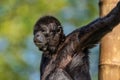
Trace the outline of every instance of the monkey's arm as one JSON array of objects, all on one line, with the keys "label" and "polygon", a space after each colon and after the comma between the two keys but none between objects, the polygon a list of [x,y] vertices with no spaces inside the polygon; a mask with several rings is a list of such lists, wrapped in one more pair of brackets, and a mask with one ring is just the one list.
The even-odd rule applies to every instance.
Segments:
[{"label": "monkey's arm", "polygon": [[[43,72],[45,72],[45,68],[46,68],[48,64],[51,64],[49,63],[51,59],[51,58],[45,56],[47,55],[42,54],[41,65],[40,66],[40,70],[41,78],[40,76],[41,80],[72,80],[72,79],[66,71],[60,68],[56,68],[54,71],[49,73],[49,69],[53,68],[54,66],[55,65],[51,65],[48,70],[47,70],[49,74],[45,73]],[[44,74],[45,74],[45,75],[44,76]],[[46,76],[47,75],[49,76]]]},{"label": "monkey's arm", "polygon": [[49,75],[50,76],[45,79],[46,80],[73,80],[70,76],[65,70],[58,68],[56,69],[55,70],[55,71]]},{"label": "monkey's arm", "polygon": [[87,48],[88,47],[89,48],[94,46],[94,44],[95,44],[106,34],[111,31],[112,31],[112,30],[116,25],[120,23],[120,1],[117,5],[109,14],[102,18],[98,18],[98,19],[83,27],[75,31],[79,32],[79,37],[78,35],[80,43],[80,44],[82,48]]},{"label": "monkey's arm", "polygon": [[42,56],[40,68],[40,72],[41,76],[43,75],[45,68],[48,64],[50,60],[50,58],[45,56],[43,53]]}]

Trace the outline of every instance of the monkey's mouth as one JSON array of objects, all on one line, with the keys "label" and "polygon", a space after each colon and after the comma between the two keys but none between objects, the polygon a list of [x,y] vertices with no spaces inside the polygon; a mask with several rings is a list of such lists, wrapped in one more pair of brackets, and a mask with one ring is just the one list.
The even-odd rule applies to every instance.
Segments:
[{"label": "monkey's mouth", "polygon": [[55,45],[50,45],[46,43],[43,43],[35,42],[35,44],[38,48],[40,50],[44,52],[45,52],[49,51],[53,53],[54,51],[55,53],[56,49]]},{"label": "monkey's mouth", "polygon": [[47,47],[42,47],[40,48],[38,49],[45,52],[46,50],[47,52]]},{"label": "monkey's mouth", "polygon": [[35,43],[36,45],[39,49],[39,50],[43,51],[47,51],[48,46],[46,45],[48,44],[40,43]]}]

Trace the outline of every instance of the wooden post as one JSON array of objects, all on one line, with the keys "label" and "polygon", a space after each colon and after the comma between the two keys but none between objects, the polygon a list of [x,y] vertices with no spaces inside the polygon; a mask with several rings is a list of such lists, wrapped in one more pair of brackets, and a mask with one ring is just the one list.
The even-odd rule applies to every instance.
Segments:
[{"label": "wooden post", "polygon": [[[99,80],[120,80],[120,23],[118,26],[114,28],[112,32],[107,34],[101,41],[100,52],[100,56],[99,71]],[[100,0],[100,5],[99,3],[100,9],[100,17],[103,17],[104,16],[112,10],[116,5],[119,0]]]}]

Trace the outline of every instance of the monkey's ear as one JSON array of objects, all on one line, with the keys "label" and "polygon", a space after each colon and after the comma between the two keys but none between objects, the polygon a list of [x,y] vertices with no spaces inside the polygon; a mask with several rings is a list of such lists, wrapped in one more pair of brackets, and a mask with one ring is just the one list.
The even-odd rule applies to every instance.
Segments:
[{"label": "monkey's ear", "polygon": [[62,30],[62,26],[58,26],[58,29],[56,31],[57,33],[61,33],[63,29]]}]

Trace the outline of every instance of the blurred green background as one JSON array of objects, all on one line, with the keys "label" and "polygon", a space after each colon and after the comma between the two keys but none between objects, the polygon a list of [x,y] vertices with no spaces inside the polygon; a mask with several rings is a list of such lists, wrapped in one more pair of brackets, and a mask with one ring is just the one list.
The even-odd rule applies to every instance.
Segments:
[{"label": "blurred green background", "polygon": [[[41,53],[34,44],[33,41],[33,27],[35,23],[39,18],[40,17],[44,15],[52,15],[58,18],[62,24],[66,35],[75,29],[79,27],[88,23],[98,17],[99,15],[98,0],[0,0],[0,80],[39,80],[39,74],[40,76],[39,70],[39,66],[41,57]],[[97,80],[97,76],[98,68],[97,70],[98,64],[98,47],[97,47],[92,50],[91,49],[90,58],[90,70],[92,77],[93,80]]]}]

